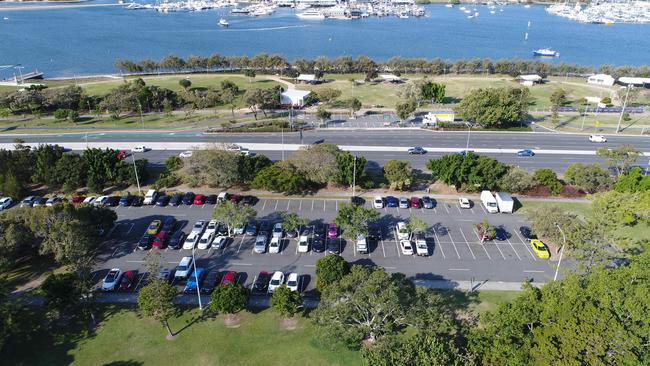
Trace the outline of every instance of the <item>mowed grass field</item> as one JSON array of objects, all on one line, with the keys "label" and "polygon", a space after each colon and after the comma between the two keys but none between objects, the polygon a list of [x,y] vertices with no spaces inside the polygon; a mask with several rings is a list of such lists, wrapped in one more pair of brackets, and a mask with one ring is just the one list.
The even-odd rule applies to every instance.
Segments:
[{"label": "mowed grass field", "polygon": [[[111,365],[135,366],[140,365],[173,366],[180,365],[226,365],[230,366],[247,365],[309,366],[363,365],[360,353],[342,348],[330,349],[317,341],[311,320],[305,317],[299,317],[295,329],[287,330],[282,321],[272,310],[240,313],[241,321],[237,327],[226,327],[223,316],[202,318],[199,309],[185,310],[182,315],[170,321],[172,329],[179,333],[174,341],[165,340],[166,332],[158,322],[139,316],[134,306],[118,305],[100,305],[99,310],[101,322],[96,331],[90,335],[85,332],[82,324],[69,325],[50,332],[37,332],[30,338],[10,343],[1,356],[3,364],[15,366],[50,366],[69,365],[88,366]],[[489,291],[480,291],[469,294],[459,291],[440,291],[453,307],[478,314],[495,309],[498,303],[509,301],[516,296],[517,292]]]}]

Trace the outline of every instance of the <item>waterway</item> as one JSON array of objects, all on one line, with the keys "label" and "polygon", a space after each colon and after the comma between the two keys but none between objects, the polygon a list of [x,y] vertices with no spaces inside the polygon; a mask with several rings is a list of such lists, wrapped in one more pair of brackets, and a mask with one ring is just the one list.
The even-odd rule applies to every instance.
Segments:
[{"label": "waterway", "polygon": [[[545,13],[543,6],[507,6],[493,15],[485,5],[476,7],[481,16],[471,19],[457,7],[447,8],[441,5],[428,5],[426,17],[405,19],[393,17],[348,20],[300,21],[292,9],[280,9],[271,16],[254,18],[230,16],[227,8],[197,12],[159,13],[152,10],[129,10],[113,6],[0,12],[0,64],[22,64],[27,72],[37,68],[48,77],[82,75],[117,72],[112,65],[117,58],[139,60],[147,58],[158,59],[170,53],[185,57],[191,54],[206,56],[213,53],[224,55],[253,55],[260,52],[279,53],[289,59],[364,55],[381,61],[394,56],[455,59],[478,57],[531,59],[533,49],[549,47],[560,52],[560,57],[550,61],[573,63],[596,66],[602,64],[625,65],[639,65],[650,63],[650,24],[615,24],[610,26],[579,23]],[[218,28],[217,21],[225,15],[231,25],[228,29]],[[3,3],[0,7],[17,6]],[[102,4],[100,0],[88,4]]]}]

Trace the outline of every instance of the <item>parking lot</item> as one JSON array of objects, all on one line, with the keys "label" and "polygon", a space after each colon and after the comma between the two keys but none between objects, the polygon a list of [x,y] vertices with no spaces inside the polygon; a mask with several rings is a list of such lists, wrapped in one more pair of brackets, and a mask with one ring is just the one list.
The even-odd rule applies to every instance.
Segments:
[{"label": "parking lot", "polygon": [[[433,209],[380,208],[381,240],[369,242],[369,254],[360,254],[355,251],[354,242],[339,237],[341,255],[350,263],[381,265],[391,272],[400,272],[415,280],[518,282],[528,278],[540,283],[552,279],[556,264],[536,257],[526,240],[519,234],[519,227],[525,224],[524,216],[516,214],[488,214],[476,201],[471,209],[461,209],[456,202],[437,202]],[[205,268],[211,281],[227,271],[237,271],[237,281],[250,287],[259,271],[272,272],[278,270],[288,273],[296,272],[300,275],[301,291],[308,291],[314,287],[315,261],[327,253],[298,253],[297,238],[284,238],[279,254],[253,253],[255,236],[239,235],[230,238],[223,249],[195,250],[197,266]],[[133,291],[147,281],[144,272],[145,251],[135,250],[137,242],[152,220],[173,216],[177,219],[180,229],[188,233],[195,221],[211,219],[213,205],[174,206],[117,207],[118,219],[114,228],[108,235],[95,278],[98,284],[109,268],[117,267],[126,270],[138,269],[141,274]],[[316,199],[260,199],[255,205],[258,221],[280,222],[281,211],[294,212],[308,219],[310,226],[332,222],[340,204],[348,201]],[[411,216],[417,216],[429,224],[429,230],[426,235],[430,253],[428,257],[406,256],[401,253],[395,230],[395,223],[407,220]],[[480,243],[474,225],[486,218],[492,225],[507,232],[505,240]],[[183,256],[192,255],[190,250],[168,249],[161,250],[164,267],[174,268]],[[371,202],[366,201],[365,206],[370,208]]]}]

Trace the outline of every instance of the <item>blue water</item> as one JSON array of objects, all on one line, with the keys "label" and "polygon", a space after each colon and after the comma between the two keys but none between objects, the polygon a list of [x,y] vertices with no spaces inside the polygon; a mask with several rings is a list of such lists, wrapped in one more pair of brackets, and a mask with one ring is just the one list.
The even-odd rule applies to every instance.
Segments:
[{"label": "blue water", "polygon": [[[367,55],[374,59],[385,60],[394,56],[454,59],[478,57],[530,59],[534,48],[550,47],[559,51],[562,56],[552,62],[566,62],[596,66],[601,64],[638,65],[650,63],[650,24],[616,24],[611,26],[583,24],[547,14],[542,6],[508,6],[492,15],[484,5],[477,8],[481,16],[470,20],[457,7],[427,6],[428,17],[419,19],[375,18],[356,20],[299,21],[291,9],[282,9],[270,16],[257,18],[227,16],[231,28],[221,30],[216,24],[225,10],[161,14],[152,10],[130,11],[117,7],[85,8],[0,12],[0,64],[23,64],[26,72],[36,68],[51,76],[66,76],[115,72],[113,65],[116,58],[139,60],[147,58],[158,59],[170,53],[185,57],[191,54],[252,55],[261,52],[280,53],[290,60],[300,57],[313,58],[320,56]],[[526,31],[529,35],[528,41],[523,41]]]}]

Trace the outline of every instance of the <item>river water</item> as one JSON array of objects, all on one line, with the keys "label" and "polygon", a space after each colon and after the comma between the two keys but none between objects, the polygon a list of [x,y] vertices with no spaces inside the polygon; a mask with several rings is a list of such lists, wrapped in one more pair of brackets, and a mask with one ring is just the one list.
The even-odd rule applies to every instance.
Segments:
[{"label": "river water", "polygon": [[[441,5],[426,6],[427,17],[404,19],[394,17],[351,20],[300,21],[292,9],[279,9],[274,15],[257,18],[228,16],[227,10],[219,9],[197,12],[159,13],[153,10],[126,10],[120,7],[102,7],[0,12],[0,64],[22,64],[27,72],[37,68],[49,77],[115,72],[113,65],[116,58],[139,60],[147,58],[158,59],[170,53],[185,57],[191,54],[206,56],[214,52],[223,55],[253,55],[260,52],[280,53],[290,60],[298,57],[313,58],[320,56],[365,55],[378,60],[385,60],[394,56],[454,59],[478,57],[531,59],[533,49],[549,47],[560,52],[560,57],[551,61],[597,66],[601,64],[638,65],[650,63],[650,24],[617,24],[609,26],[579,23],[547,14],[542,6],[507,6],[493,15],[485,5],[476,7],[481,16],[471,19],[457,7],[447,8]],[[231,24],[227,29],[218,28],[217,22],[223,14]],[[0,76],[6,76],[7,69]]]}]

